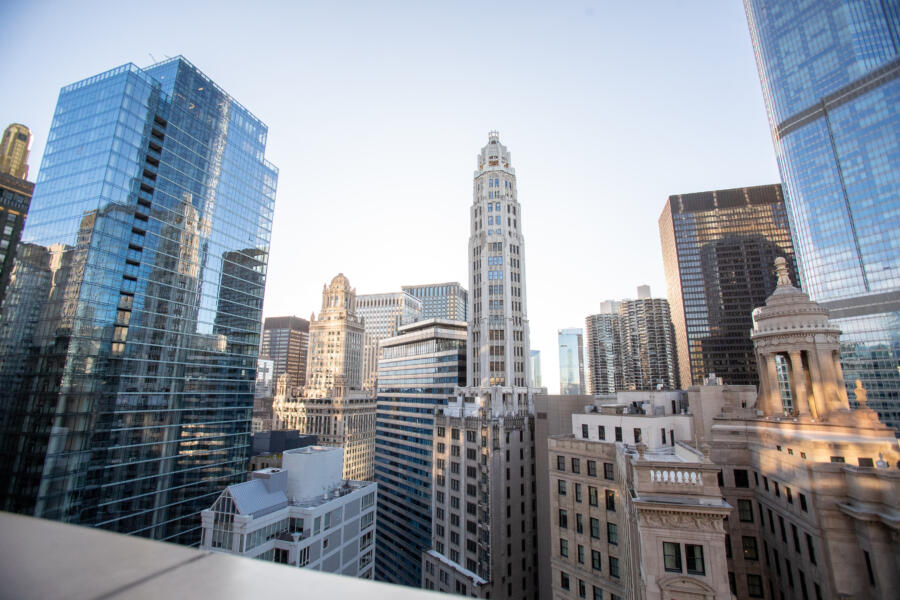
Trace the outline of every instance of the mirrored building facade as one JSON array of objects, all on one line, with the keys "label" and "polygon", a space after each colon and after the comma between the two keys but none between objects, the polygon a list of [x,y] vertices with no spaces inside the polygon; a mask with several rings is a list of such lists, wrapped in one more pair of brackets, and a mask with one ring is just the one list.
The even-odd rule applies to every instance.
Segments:
[{"label": "mirrored building facade", "polygon": [[669,306],[674,327],[681,387],[701,384],[710,373],[714,373],[726,383],[734,385],[756,385],[759,378],[750,335],[752,309],[762,305],[775,288],[776,277],[773,265],[776,257],[785,257],[793,277],[796,272],[792,239],[781,186],[777,184],[670,196],[659,219],[659,223]]},{"label": "mirrored building facade", "polygon": [[583,332],[581,328],[558,329],[559,368],[560,378],[560,395],[580,395],[585,393],[584,359],[583,342]]},{"label": "mirrored building facade", "polygon": [[278,170],[264,159],[267,127],[184,58],[177,57],[144,69],[127,64],[61,89],[23,237],[28,256],[9,290],[10,297],[31,296],[34,305],[1,312],[0,335],[15,335],[17,352],[5,355],[0,370],[15,370],[14,384],[0,391],[2,418],[0,434],[0,506],[6,510],[182,543],[199,543],[201,511],[212,503],[224,487],[242,481],[246,470],[265,280]]},{"label": "mirrored building facade", "polygon": [[900,6],[897,2],[833,0],[801,3],[770,0],[744,0],[745,7],[798,255],[799,269],[804,291],[828,309],[835,325],[842,330],[841,349],[843,369],[851,402],[855,404],[855,383],[858,378],[868,393],[868,403],[892,428],[900,426],[900,200]]}]

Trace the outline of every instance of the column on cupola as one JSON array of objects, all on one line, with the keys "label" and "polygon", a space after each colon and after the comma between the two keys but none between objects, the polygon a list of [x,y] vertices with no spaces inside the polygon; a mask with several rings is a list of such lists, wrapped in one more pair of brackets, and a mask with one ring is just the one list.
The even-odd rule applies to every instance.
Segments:
[{"label": "column on cupola", "polygon": [[794,408],[799,416],[805,418],[810,417],[810,408],[806,382],[806,373],[803,365],[802,352],[798,350],[792,350],[788,352],[790,360],[790,384]]},{"label": "column on cupola", "polygon": [[767,401],[767,405],[764,411],[767,416],[778,416],[783,414],[783,406],[779,384],[777,371],[776,356],[776,352],[768,352],[763,355],[764,357],[768,383]]}]

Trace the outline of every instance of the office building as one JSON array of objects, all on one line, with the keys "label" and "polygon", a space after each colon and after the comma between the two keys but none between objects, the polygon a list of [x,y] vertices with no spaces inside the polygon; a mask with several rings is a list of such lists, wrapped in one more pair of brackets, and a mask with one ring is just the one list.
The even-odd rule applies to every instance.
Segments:
[{"label": "office building", "polygon": [[530,350],[531,381],[530,384],[532,388],[538,388],[542,387],[541,366],[541,355],[539,350]]},{"label": "office building", "polygon": [[585,393],[583,330],[576,328],[558,330],[560,389],[560,395],[580,395]]},{"label": "office building", "polygon": [[306,373],[309,342],[309,321],[295,316],[267,317],[264,322],[260,358],[273,361],[272,381],[276,383],[282,375],[287,374],[290,378],[287,385],[292,386],[304,385],[306,381]]},{"label": "office building", "polygon": [[315,434],[321,445],[344,448],[344,479],[371,480],[374,474],[374,451],[376,402],[373,394],[361,390],[361,369],[364,329],[362,320],[356,313],[356,294],[344,274],[337,274],[328,285],[323,286],[323,300],[318,319],[314,315],[311,323],[306,386],[289,386],[284,376],[276,385],[276,395],[273,405],[276,429],[294,429],[303,434]]},{"label": "office building", "polygon": [[422,301],[423,305],[423,318],[433,318],[449,320],[468,321],[468,292],[457,282],[445,282],[445,283],[404,286],[401,289]]},{"label": "office building", "polygon": [[900,428],[900,272],[900,245],[896,242],[900,223],[900,115],[896,110],[900,96],[900,13],[895,2],[856,2],[829,0],[806,5],[768,0],[744,0],[745,8],[788,208],[803,289],[828,309],[835,324],[842,330],[841,351],[845,381],[851,402],[855,404],[855,383],[858,378],[868,391],[867,405],[880,414],[889,427]]},{"label": "office building", "polygon": [[17,179],[25,180],[28,176],[29,167],[28,162],[32,139],[32,135],[29,128],[21,124],[13,123],[6,128],[0,141],[0,174],[8,175]]},{"label": "office building", "polygon": [[466,384],[466,322],[437,319],[425,319],[399,328],[398,335],[381,340],[382,355],[379,361],[375,457],[375,479],[379,484],[379,513],[376,543],[376,579],[416,587],[421,585],[421,552],[431,547],[432,523],[432,445],[435,410],[446,406],[458,387]]},{"label": "office building", "polygon": [[274,361],[260,358],[257,362],[257,375],[254,388],[254,402],[252,414],[252,424],[251,429],[252,433],[271,430],[273,426],[273,415],[272,408],[275,391],[275,382],[273,378],[274,370]]},{"label": "office building", "polygon": [[8,174],[0,173],[0,306],[2,306],[15,263],[17,250],[29,208],[35,184]]},{"label": "office building", "polygon": [[470,210],[470,235],[467,255],[471,306],[467,343],[467,387],[457,389],[456,397],[434,415],[432,545],[422,556],[423,588],[483,598],[536,598],[538,581],[537,561],[533,390],[527,387],[531,380],[521,205],[517,201],[516,175],[507,148],[500,143],[498,132],[490,132],[488,142],[478,156],[473,181],[473,200]]},{"label": "office building", "polygon": [[48,285],[35,324],[12,330],[32,332],[23,342],[23,385],[13,392],[4,387],[0,466],[4,483],[0,504],[6,510],[189,544],[200,542],[200,513],[228,485],[244,480],[249,447],[250,425],[277,170],[264,159],[267,127],[183,57],[176,57],[144,69],[128,64],[62,88],[22,240],[31,249],[42,245],[50,256],[32,262]]},{"label": "office building", "polygon": [[758,379],[752,345],[748,333],[752,325],[750,314],[775,288],[774,259],[780,255],[788,260],[790,269],[795,273],[793,245],[781,185],[759,186],[670,196],[659,219],[668,300],[675,332],[680,385],[686,387],[699,384],[712,372],[728,385],[757,385]]},{"label": "office building", "polygon": [[377,483],[342,479],[342,448],[309,446],[284,451],[282,468],[268,468],[252,472],[249,481],[228,486],[202,515],[203,531],[201,549],[217,553],[233,554],[291,566],[368,579],[373,579]]},{"label": "office building", "polygon": [[423,302],[406,292],[391,293],[359,295],[356,298],[356,313],[363,321],[365,331],[363,345],[362,370],[362,389],[375,393],[379,355],[379,343],[382,339],[396,335],[400,326],[422,319],[423,311]]}]

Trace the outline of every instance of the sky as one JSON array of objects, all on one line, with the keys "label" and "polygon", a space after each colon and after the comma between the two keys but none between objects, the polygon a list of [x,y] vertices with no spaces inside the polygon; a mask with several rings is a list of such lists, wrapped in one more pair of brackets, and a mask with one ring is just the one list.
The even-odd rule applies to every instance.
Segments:
[{"label": "sky", "polygon": [[527,304],[532,348],[542,351],[543,384],[554,394],[558,389],[557,329],[584,326],[585,316],[598,312],[602,300],[635,297],[637,285],[650,284],[654,297],[666,296],[657,220],[669,195],[780,182],[741,0],[493,2],[166,2],[49,1],[0,3],[0,22],[6,24],[0,43],[4,92],[0,96],[0,125],[21,121],[34,131],[30,178],[35,179],[60,87],[130,61],[142,67],[181,53],[269,126],[266,158],[280,168],[264,310],[266,316],[319,313],[322,286],[342,271],[360,294],[398,291],[402,285],[458,281],[468,288],[467,247],[475,158],[491,130],[498,130],[516,168],[524,237]]}]

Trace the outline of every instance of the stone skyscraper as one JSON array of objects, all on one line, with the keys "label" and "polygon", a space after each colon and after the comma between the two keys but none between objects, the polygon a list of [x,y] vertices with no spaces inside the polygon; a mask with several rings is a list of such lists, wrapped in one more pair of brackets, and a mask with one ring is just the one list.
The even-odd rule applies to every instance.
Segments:
[{"label": "stone skyscraper", "polygon": [[478,156],[473,185],[473,202],[470,208],[469,277],[468,386],[457,391],[456,397],[434,415],[432,549],[423,553],[423,588],[486,598],[537,598],[537,566],[533,392],[530,383],[529,333],[526,306],[524,256],[521,207],[517,200],[516,177],[508,151],[494,131]]},{"label": "stone skyscraper", "polygon": [[32,139],[31,131],[24,125],[13,123],[6,128],[0,141],[0,173],[9,175],[19,179],[27,179],[29,169],[28,160]]},{"label": "stone skyscraper", "polygon": [[379,356],[379,342],[383,339],[397,334],[399,327],[420,320],[423,315],[423,302],[409,293],[403,291],[377,294],[357,295],[356,300],[356,312],[363,319],[364,325],[362,368],[362,389],[375,394]]},{"label": "stone skyscraper", "polygon": [[323,289],[322,307],[317,319],[313,318],[309,328],[309,353],[306,384],[302,389],[290,388],[284,378],[278,382],[273,406],[276,428],[294,429],[303,434],[316,434],[320,445],[344,447],[344,478],[354,480],[370,480],[374,475],[375,397],[361,390],[362,356],[364,329],[362,320],[356,313],[356,293],[343,273],[338,275]]},{"label": "stone skyscraper", "polygon": [[0,506],[6,510],[182,543],[199,542],[200,513],[225,486],[244,480],[249,447],[251,418],[277,170],[264,159],[268,127],[181,56],[144,69],[129,63],[65,87],[60,93],[23,237],[23,266],[7,295],[33,304],[15,309],[28,323],[0,327],[0,335],[16,337],[15,377],[6,378],[0,392]]},{"label": "stone skyscraper", "polygon": [[843,370],[851,402],[855,401],[855,383],[858,378],[869,392],[867,402],[891,426],[900,429],[900,273],[900,151],[900,11],[897,0],[821,0],[814,2],[790,2],[783,0],[743,0],[749,26],[796,249],[803,290],[827,308],[835,325],[842,330],[841,351]]}]

